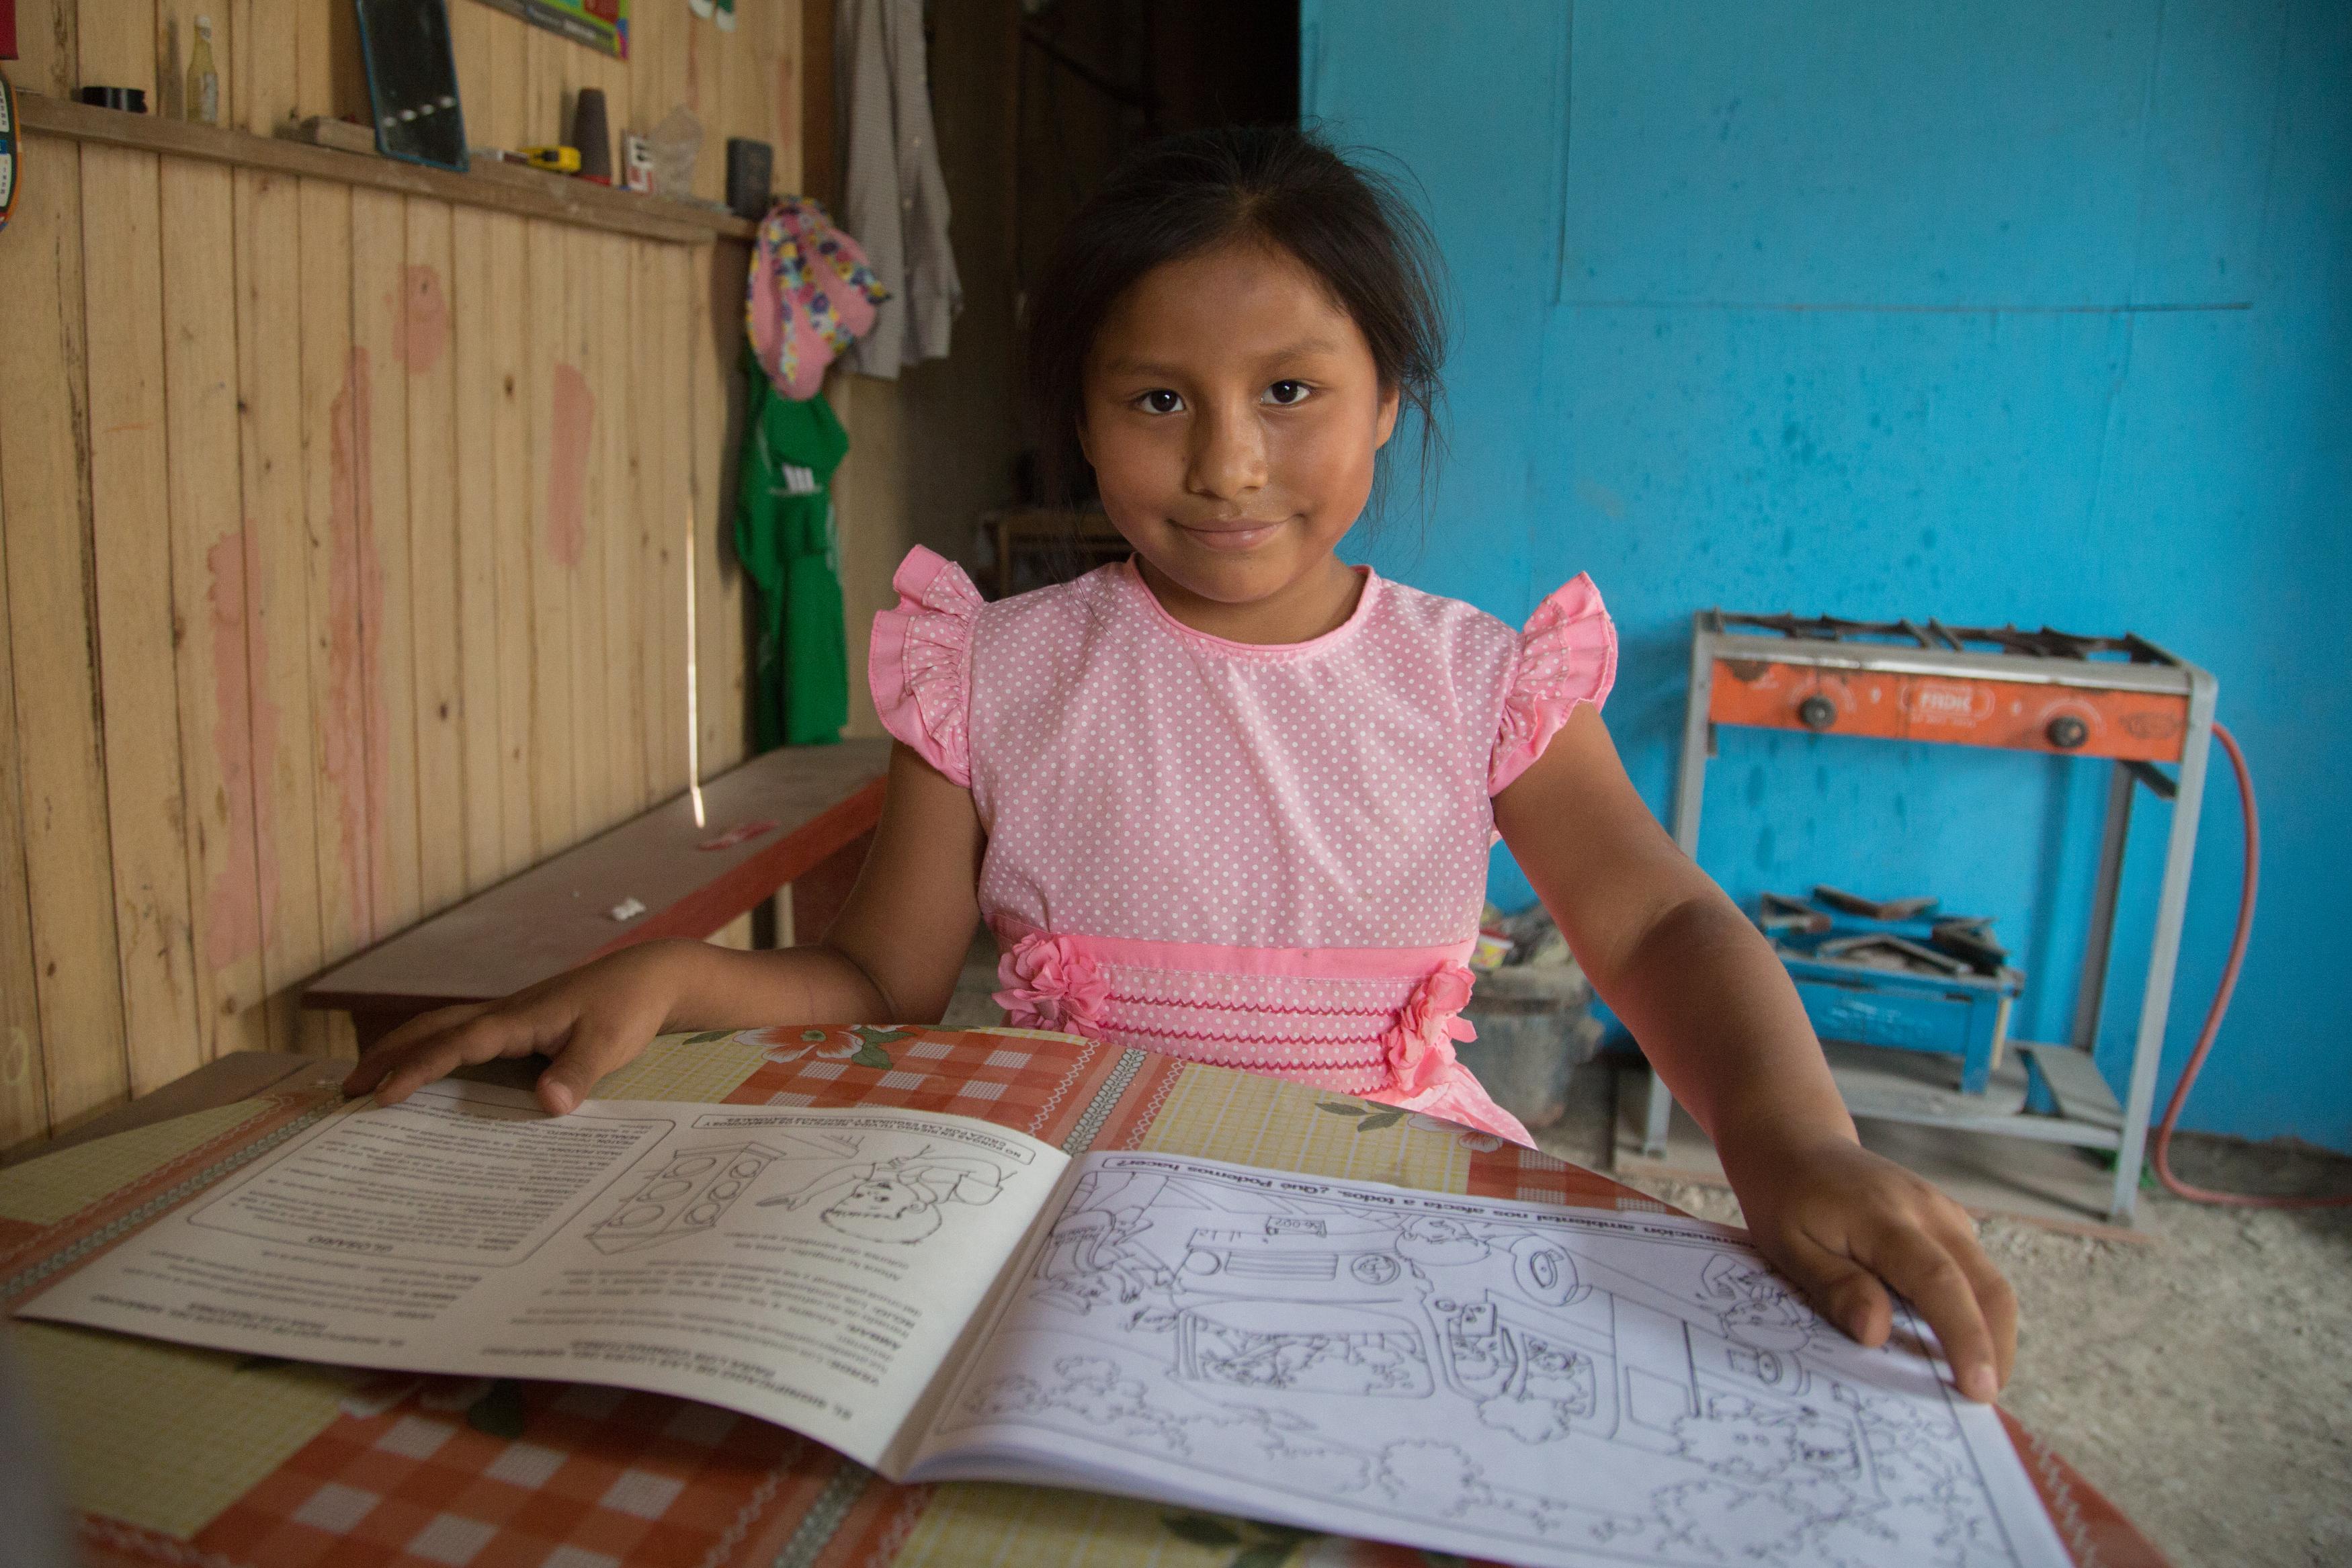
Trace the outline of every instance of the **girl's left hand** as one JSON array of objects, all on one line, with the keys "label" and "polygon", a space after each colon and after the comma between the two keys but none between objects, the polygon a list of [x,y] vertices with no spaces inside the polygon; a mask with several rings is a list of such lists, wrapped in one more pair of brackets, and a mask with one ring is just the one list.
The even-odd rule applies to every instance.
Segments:
[{"label": "girl's left hand", "polygon": [[1734,1175],[1748,1228],[1758,1248],[1808,1296],[1817,1311],[1861,1343],[1874,1348],[1886,1342],[1894,1319],[1889,1287],[1906,1297],[1934,1329],[1960,1392],[1980,1402],[1991,1403],[2011,1374],[2016,1352],[2017,1306],[2012,1289],[1979,1244],[1971,1220],[1958,1205],[1913,1173],[1841,1137],[1828,1137],[1805,1146],[1753,1152]]},{"label": "girl's left hand", "polygon": [[1832,1322],[1866,1346],[1885,1343],[1893,1322],[1889,1287],[1906,1296],[1937,1333],[1961,1392],[1987,1403],[1996,1396],[2014,1360],[2016,1306],[2011,1289],[1979,1247],[1966,1213],[1921,1178],[1861,1148],[1807,1014],[1779,954],[1663,830],[1626,776],[1596,710],[1580,706],[1533,765],[1495,798],[1495,822],[1601,997],[1634,1036],[1661,1078],[1713,1138],[1743,1205],[1754,1242]]}]

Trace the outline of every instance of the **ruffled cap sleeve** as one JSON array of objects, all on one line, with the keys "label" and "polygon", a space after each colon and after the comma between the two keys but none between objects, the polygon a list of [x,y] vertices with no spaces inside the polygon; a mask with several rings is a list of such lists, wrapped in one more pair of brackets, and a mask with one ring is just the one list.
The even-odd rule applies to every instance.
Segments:
[{"label": "ruffled cap sleeve", "polygon": [[919,545],[909,552],[893,577],[899,604],[875,616],[869,652],[869,686],[884,727],[957,785],[970,788],[970,653],[974,625],[984,600],[961,568]]},{"label": "ruffled cap sleeve", "polygon": [[1581,574],[1544,600],[1521,631],[1517,657],[1505,695],[1498,732],[1491,753],[1488,794],[1498,794],[1532,765],[1581,703],[1601,707],[1613,684],[1617,661],[1617,637],[1600,594],[1588,575]]}]

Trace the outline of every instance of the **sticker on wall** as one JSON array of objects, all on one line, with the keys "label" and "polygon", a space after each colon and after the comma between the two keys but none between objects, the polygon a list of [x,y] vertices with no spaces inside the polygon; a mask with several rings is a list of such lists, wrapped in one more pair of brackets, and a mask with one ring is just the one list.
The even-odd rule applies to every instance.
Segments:
[{"label": "sticker on wall", "polygon": [[485,4],[532,25],[551,31],[619,59],[628,59],[629,0],[481,0]]}]

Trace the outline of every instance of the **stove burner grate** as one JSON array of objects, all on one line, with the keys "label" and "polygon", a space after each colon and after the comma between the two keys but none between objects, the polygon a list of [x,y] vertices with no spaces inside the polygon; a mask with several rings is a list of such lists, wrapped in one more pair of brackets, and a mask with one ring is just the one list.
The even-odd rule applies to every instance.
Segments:
[{"label": "stove burner grate", "polygon": [[1778,633],[1793,640],[1841,643],[1889,643],[1931,650],[1968,653],[1989,650],[1996,653],[2086,662],[2099,655],[2119,656],[2134,663],[2171,664],[2178,662],[2137,635],[2093,636],[2072,633],[2045,626],[2034,632],[2015,627],[1948,627],[1933,617],[1921,624],[1906,619],[1889,622],[1859,621],[1829,616],[1801,617],[1791,614],[1736,614],[1716,611],[1709,630],[1720,632],[1752,630]]}]

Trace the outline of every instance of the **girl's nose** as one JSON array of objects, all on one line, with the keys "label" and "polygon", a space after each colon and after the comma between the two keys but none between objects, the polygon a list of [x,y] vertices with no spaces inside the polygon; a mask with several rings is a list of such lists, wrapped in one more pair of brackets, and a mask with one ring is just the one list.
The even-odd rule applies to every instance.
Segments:
[{"label": "girl's nose", "polygon": [[1267,478],[1266,451],[1262,426],[1254,408],[1240,409],[1212,408],[1208,416],[1197,421],[1187,487],[1194,493],[1230,500],[1264,487]]}]

